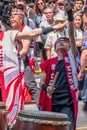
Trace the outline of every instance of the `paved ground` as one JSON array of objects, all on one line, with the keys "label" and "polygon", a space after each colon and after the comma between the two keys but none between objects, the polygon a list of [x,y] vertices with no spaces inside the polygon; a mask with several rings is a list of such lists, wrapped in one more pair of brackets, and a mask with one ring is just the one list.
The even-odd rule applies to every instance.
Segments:
[{"label": "paved ground", "polygon": [[83,111],[84,103],[81,101],[79,101],[78,115],[77,126],[77,130],[87,130],[87,113]]}]

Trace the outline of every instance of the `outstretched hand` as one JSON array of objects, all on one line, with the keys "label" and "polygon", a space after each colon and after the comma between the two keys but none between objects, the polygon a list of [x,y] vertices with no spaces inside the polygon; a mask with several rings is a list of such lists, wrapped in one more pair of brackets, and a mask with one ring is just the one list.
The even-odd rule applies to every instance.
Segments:
[{"label": "outstretched hand", "polygon": [[54,30],[57,30],[62,28],[67,25],[68,21],[66,20],[65,22],[60,25],[59,23],[53,26]]}]

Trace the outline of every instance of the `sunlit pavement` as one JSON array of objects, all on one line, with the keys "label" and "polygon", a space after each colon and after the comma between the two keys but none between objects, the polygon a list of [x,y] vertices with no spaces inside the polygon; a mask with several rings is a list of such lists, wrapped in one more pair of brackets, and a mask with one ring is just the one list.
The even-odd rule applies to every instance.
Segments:
[{"label": "sunlit pavement", "polygon": [[77,129],[75,130],[87,130],[87,113],[83,111],[84,103],[81,101],[79,101],[78,112],[78,116],[77,125]]}]

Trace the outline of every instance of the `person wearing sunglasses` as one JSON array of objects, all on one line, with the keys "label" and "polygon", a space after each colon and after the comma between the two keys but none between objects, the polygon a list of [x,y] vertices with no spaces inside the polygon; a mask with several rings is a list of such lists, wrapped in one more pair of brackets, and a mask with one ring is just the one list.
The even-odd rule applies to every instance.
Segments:
[{"label": "person wearing sunglasses", "polygon": [[56,7],[56,0],[48,0],[48,6],[53,8],[54,10]]},{"label": "person wearing sunglasses", "polygon": [[58,5],[57,5],[60,10],[64,10],[64,4],[61,2],[59,2]]},{"label": "person wearing sunglasses", "polygon": [[56,0],[58,1],[53,0],[49,0],[48,2],[48,6],[54,9],[55,13],[56,14],[60,12],[60,11],[64,11],[64,0]]},{"label": "person wearing sunglasses", "polygon": [[58,9],[59,10],[64,10],[64,0],[58,0],[56,4],[56,6]]},{"label": "person wearing sunglasses", "polygon": [[[46,6],[46,1],[44,0],[36,0],[34,4],[34,8],[33,8],[35,13],[34,18],[35,28],[39,28],[40,27],[40,23],[46,20],[46,17],[44,13],[44,10]],[[38,36],[35,41],[36,41],[35,51],[35,55],[36,57],[40,56],[41,59],[43,59],[42,54],[43,45],[43,41],[41,40],[40,36]]]}]

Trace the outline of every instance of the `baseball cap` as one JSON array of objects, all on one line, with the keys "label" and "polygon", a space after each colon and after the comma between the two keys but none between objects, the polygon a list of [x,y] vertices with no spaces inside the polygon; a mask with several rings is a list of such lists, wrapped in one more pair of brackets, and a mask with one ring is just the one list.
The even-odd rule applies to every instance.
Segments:
[{"label": "baseball cap", "polygon": [[26,8],[26,7],[25,3],[21,2],[17,2],[17,6],[19,10],[20,9],[24,11]]},{"label": "baseball cap", "polygon": [[69,38],[65,37],[61,37],[59,38],[55,41],[54,48],[56,48],[56,44],[62,42],[66,42],[70,43]]},{"label": "baseball cap", "polygon": [[17,5],[21,5],[19,4],[24,5],[24,2],[19,1],[18,3],[17,1]]}]

